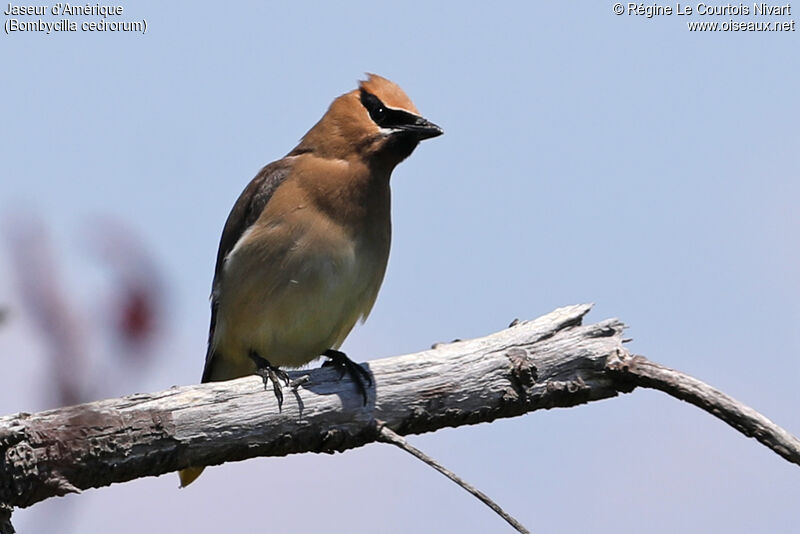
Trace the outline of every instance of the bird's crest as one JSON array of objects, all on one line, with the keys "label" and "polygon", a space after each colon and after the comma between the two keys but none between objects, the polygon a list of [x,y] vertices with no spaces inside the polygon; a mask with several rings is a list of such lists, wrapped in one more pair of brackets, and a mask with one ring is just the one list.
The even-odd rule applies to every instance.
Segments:
[{"label": "bird's crest", "polygon": [[408,96],[398,85],[391,81],[378,75],[371,73],[367,73],[368,79],[359,82],[359,89],[371,93],[383,102],[386,106],[396,109],[402,109],[419,116],[419,112]]}]

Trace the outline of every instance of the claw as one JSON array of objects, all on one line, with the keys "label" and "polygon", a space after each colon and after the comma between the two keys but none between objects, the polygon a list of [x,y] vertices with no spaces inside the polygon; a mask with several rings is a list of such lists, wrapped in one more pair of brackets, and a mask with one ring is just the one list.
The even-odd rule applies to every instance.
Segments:
[{"label": "claw", "polygon": [[272,381],[273,392],[277,400],[280,412],[281,411],[283,402],[283,396],[282,387],[280,383],[282,380],[288,387],[289,383],[289,377],[287,373],[277,367],[273,366],[270,362],[253,351],[251,351],[248,356],[256,363],[256,374],[261,376],[266,391],[269,381]]},{"label": "claw", "polygon": [[[364,405],[366,405],[368,400],[367,387],[372,386],[372,379],[370,373],[360,365],[354,362],[344,353],[337,350],[329,349],[322,354],[331,359],[325,362],[322,366],[334,366],[338,369],[340,373],[339,377],[340,379],[344,376],[345,372],[350,375],[356,385],[357,389],[362,396]],[[367,386],[364,383],[366,381]]]}]

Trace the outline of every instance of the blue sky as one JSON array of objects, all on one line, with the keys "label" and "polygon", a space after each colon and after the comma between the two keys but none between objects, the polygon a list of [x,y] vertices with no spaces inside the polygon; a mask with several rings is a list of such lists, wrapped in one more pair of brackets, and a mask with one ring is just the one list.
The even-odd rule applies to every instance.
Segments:
[{"label": "blue sky", "polygon": [[[146,244],[164,274],[171,320],[155,364],[135,388],[151,391],[199,380],[208,320],[208,297],[219,234],[233,201],[261,166],[287,153],[336,96],[353,88],[367,70],[399,82],[425,116],[443,127],[446,135],[425,143],[393,173],[393,249],[384,285],[368,322],[354,331],[343,347],[357,361],[422,350],[435,342],[484,335],[504,327],[515,317],[532,318],[565,304],[595,302],[589,321],[616,316],[628,324],[632,350],[716,385],[799,434],[800,322],[800,136],[799,132],[800,59],[797,33],[688,32],[686,20],[792,20],[743,17],[616,16],[611,2],[463,3],[234,4],[146,1],[123,4],[126,20],[147,19],[148,33],[2,34],[3,113],[0,135],[0,210],[39,216],[48,227],[65,286],[89,326],[103,313],[96,300],[108,284],[85,242],[86,228],[107,215],[122,221]],[[535,532],[672,532],[790,530],[800,519],[796,504],[800,483],[798,469],[703,412],[657,392],[637,391],[622,398],[415,437],[411,441],[493,497]],[[211,469],[192,487],[178,492],[175,475],[140,480],[34,506],[14,514],[19,532],[49,532],[48,516],[80,532],[105,532],[111,520],[119,533],[254,531],[269,522],[273,531],[388,532],[499,532],[506,528],[497,517],[438,474],[389,446],[375,445],[342,454],[253,460]],[[0,413],[44,409],[45,348],[18,303],[6,247],[0,258],[0,299],[13,313],[0,332]],[[108,396],[132,392],[112,381],[103,385]]]}]

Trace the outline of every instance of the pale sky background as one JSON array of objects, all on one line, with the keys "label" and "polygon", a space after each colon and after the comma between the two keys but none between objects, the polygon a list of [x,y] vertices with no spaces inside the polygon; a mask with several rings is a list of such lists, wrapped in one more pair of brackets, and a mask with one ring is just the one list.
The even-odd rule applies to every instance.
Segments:
[{"label": "pale sky background", "polygon": [[[590,321],[616,316],[629,325],[633,351],[707,381],[760,411],[795,434],[800,434],[800,233],[800,105],[800,44],[798,33],[688,32],[686,20],[793,20],[797,15],[776,18],[615,16],[610,1],[489,3],[483,2],[221,3],[125,1],[125,20],[147,19],[147,34],[76,33],[0,35],[3,118],[0,130],[0,211],[41,215],[57,250],[62,280],[89,327],[101,316],[106,281],[86,242],[87,228],[109,214],[124,222],[150,249],[166,277],[171,324],[155,365],[135,385],[139,392],[198,382],[204,358],[211,277],[221,227],[236,197],[261,166],[287,153],[336,96],[352,89],[367,70],[399,82],[425,116],[443,127],[446,135],[425,143],[393,173],[393,248],[383,289],[369,320],[350,335],[344,348],[357,362],[425,349],[437,341],[480,336],[503,328],[514,318],[532,318],[569,303],[596,302]],[[800,523],[800,470],[706,413],[658,392],[640,390],[620,398],[420,436],[410,440],[494,498],[534,532],[719,532],[794,531]],[[191,532],[512,532],[497,516],[434,471],[389,445],[373,445],[341,454],[258,459],[211,468],[190,488],[179,491],[173,474],[126,483],[44,503],[13,514],[18,532],[142,533]],[[0,331],[0,414],[45,409],[46,349],[22,311],[4,241],[0,255],[0,301],[12,314]],[[130,385],[105,381],[104,395],[131,394]]]}]

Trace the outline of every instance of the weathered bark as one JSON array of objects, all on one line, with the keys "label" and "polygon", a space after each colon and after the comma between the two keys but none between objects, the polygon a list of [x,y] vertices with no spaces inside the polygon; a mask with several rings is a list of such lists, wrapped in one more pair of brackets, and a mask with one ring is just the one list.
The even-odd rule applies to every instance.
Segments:
[{"label": "weathered bark", "polygon": [[[259,456],[277,456],[295,453],[340,451],[380,440],[379,424],[403,435],[510,417],[543,408],[572,406],[630,391],[636,386],[656,387],[708,410],[746,434],[754,436],[796,464],[800,449],[798,440],[753,411],[725,396],[727,404],[697,399],[717,391],[694,386],[702,382],[630,355],[623,346],[623,323],[613,319],[587,325],[580,324],[591,305],[565,307],[532,321],[523,322],[484,338],[438,345],[424,352],[367,362],[374,381],[366,406],[349,378],[340,380],[336,371],[329,368],[289,373],[293,379],[309,376],[296,391],[287,391],[282,413],[273,394],[254,376],[227,382],[175,388],[154,394],[139,394],[32,414],[20,414],[0,418],[0,503],[22,508],[52,496],[168,472],[193,465],[211,465]],[[674,372],[667,381],[642,373],[642,369]],[[663,385],[687,380],[694,381],[687,390]],[[746,421],[756,415],[760,422],[756,427]]]}]

